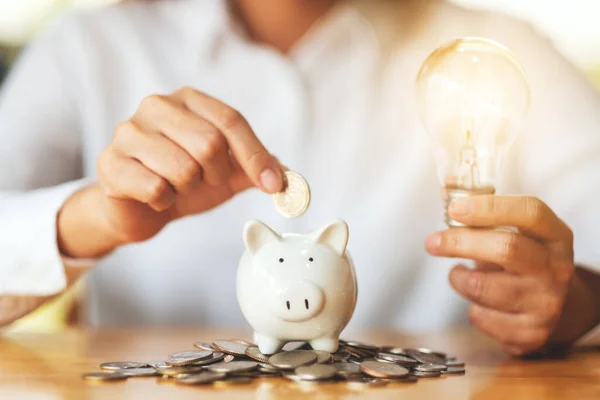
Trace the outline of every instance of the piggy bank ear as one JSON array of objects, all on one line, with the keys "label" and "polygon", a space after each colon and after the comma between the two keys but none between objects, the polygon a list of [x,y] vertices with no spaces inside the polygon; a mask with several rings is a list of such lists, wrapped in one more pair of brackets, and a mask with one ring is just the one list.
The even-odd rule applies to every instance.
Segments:
[{"label": "piggy bank ear", "polygon": [[328,246],[341,256],[345,254],[347,244],[349,236],[349,230],[345,221],[339,219],[332,222],[312,235],[314,241],[317,243],[323,244]]},{"label": "piggy bank ear", "polygon": [[267,225],[262,222],[257,220],[253,220],[246,223],[243,234],[244,241],[246,248],[251,255],[253,255],[263,246],[269,243],[278,241],[282,238],[280,235]]}]

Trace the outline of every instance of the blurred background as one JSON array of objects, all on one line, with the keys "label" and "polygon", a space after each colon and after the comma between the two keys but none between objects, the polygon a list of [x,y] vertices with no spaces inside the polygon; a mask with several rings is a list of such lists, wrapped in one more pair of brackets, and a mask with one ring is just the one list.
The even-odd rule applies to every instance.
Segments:
[{"label": "blurred background", "polygon": [[[530,22],[548,35],[554,42],[557,48],[576,65],[583,70],[600,90],[600,0],[451,0],[456,3],[467,7],[489,9],[507,13]],[[62,13],[73,9],[99,7],[119,0],[0,0],[0,85],[10,68],[10,64],[18,55],[19,51],[42,30],[47,23]],[[12,325],[9,330],[30,331],[54,331],[62,329],[75,319],[71,311],[77,299],[77,292],[83,289],[80,284],[72,288],[70,292],[47,304],[36,312]]]}]

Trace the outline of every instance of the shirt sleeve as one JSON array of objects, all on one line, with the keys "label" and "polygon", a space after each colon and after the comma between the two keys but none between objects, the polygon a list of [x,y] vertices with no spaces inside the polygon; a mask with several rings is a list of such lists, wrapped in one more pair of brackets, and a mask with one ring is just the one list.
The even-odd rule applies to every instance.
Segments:
[{"label": "shirt sleeve", "polygon": [[[68,284],[65,269],[65,263],[58,250],[56,231],[56,217],[63,203],[75,192],[90,183],[82,179],[81,152],[81,137],[78,108],[73,95],[73,83],[77,75],[69,63],[69,21],[62,20],[56,23],[22,53],[0,92],[0,314],[0,324],[8,323],[7,316],[11,315],[24,304],[40,304],[31,299],[57,294],[64,290]],[[15,299],[20,299],[20,305],[15,303]],[[22,315],[28,310],[18,313]]]},{"label": "shirt sleeve", "polygon": [[[517,31],[518,38],[523,44],[523,38],[533,37],[532,42],[526,41],[527,47],[516,43],[517,55],[523,62],[531,87],[531,104],[527,125],[515,145],[516,153],[511,156],[508,167],[513,173],[513,182],[518,182],[515,191],[535,195],[547,203],[572,230],[574,234],[575,263],[593,272],[600,274],[600,209],[598,200],[600,193],[600,94],[586,78],[582,72],[556,51],[550,41],[540,36]],[[582,338],[578,344],[600,344],[600,326]]]}]

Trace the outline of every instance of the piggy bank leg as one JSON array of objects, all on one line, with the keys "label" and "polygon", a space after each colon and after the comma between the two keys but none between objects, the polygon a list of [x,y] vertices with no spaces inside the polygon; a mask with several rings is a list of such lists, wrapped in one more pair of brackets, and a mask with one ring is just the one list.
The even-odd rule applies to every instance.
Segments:
[{"label": "piggy bank leg", "polygon": [[255,344],[259,347],[260,352],[266,355],[274,354],[280,351],[285,343],[286,342],[276,339],[272,337],[266,336],[257,332],[254,332],[254,340]]},{"label": "piggy bank leg", "polygon": [[309,343],[314,350],[321,350],[333,353],[337,351],[339,346],[339,342],[338,338],[318,338],[320,339],[315,339],[309,342]]}]

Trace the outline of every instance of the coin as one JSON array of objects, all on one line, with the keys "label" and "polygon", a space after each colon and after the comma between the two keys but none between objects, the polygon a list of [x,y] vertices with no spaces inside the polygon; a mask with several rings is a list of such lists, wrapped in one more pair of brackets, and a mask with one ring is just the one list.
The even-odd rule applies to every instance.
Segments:
[{"label": "coin", "polygon": [[306,180],[300,175],[291,171],[286,171],[284,174],[285,187],[283,191],[278,193],[273,194],[273,200],[276,208],[279,213],[288,218],[292,218],[297,217],[303,214],[309,206],[311,197],[310,189]]},{"label": "coin", "polygon": [[317,358],[318,358],[317,354],[312,351],[302,350],[295,350],[278,353],[270,357],[268,361],[270,364],[282,369],[294,369],[300,366],[316,362]]},{"label": "coin", "polygon": [[204,371],[204,368],[200,366],[176,366],[170,367],[158,367],[156,370],[158,374],[165,376],[175,376],[181,374],[189,374],[196,373]]},{"label": "coin", "polygon": [[334,366],[330,365],[322,364],[313,364],[313,365],[297,367],[293,372],[303,380],[322,380],[329,379],[333,377],[337,374],[337,370]]},{"label": "coin", "polygon": [[123,374],[123,375],[139,377],[146,376],[154,376],[158,375],[157,369],[149,367],[147,368],[131,368],[120,370],[119,369],[119,373]]},{"label": "coin", "polygon": [[383,352],[378,352],[375,358],[380,358],[387,361],[399,364],[405,366],[411,366],[419,364],[417,361],[410,357],[398,354]]},{"label": "coin", "polygon": [[395,364],[389,363],[385,363],[374,361],[365,361],[360,364],[361,371],[369,375],[374,377],[387,378],[396,378],[405,376],[409,374],[409,370],[402,366]]},{"label": "coin", "polygon": [[442,374],[463,374],[465,373],[465,369],[461,367],[448,367],[447,370],[441,371]]},{"label": "coin", "polygon": [[122,361],[124,362],[108,362],[100,364],[100,368],[106,370],[117,370],[131,368],[139,368],[148,367],[148,364],[144,363],[127,361]]},{"label": "coin", "polygon": [[352,363],[348,362],[343,362],[337,363],[332,364],[336,369],[339,376],[346,378],[352,376],[361,376],[361,372],[359,364]]},{"label": "coin", "polygon": [[171,354],[169,358],[189,358],[200,357],[199,360],[207,358],[209,358],[212,354],[214,350],[192,350],[190,351],[185,351]]},{"label": "coin", "polygon": [[258,364],[253,361],[233,361],[229,362],[221,362],[216,364],[212,364],[205,368],[211,371],[216,372],[225,373],[244,372],[253,370],[257,368]]},{"label": "coin", "polygon": [[222,385],[232,385],[243,384],[247,384],[251,383],[253,379],[251,377],[239,376],[235,376],[231,377],[227,377],[226,379],[217,381],[216,380],[215,384]]},{"label": "coin", "polygon": [[219,351],[214,351],[211,358],[204,359],[193,363],[194,364],[190,364],[194,366],[207,365],[212,364],[223,360],[225,356],[225,354]]},{"label": "coin", "polygon": [[449,367],[464,367],[465,365],[464,361],[458,360],[449,360],[444,364]]},{"label": "coin", "polygon": [[191,352],[187,355],[178,357],[171,357],[166,360],[166,364],[174,366],[179,366],[191,364],[199,361],[211,358],[213,353],[207,350],[200,350]]},{"label": "coin", "polygon": [[269,356],[267,356],[260,352],[259,348],[254,346],[246,348],[245,353],[247,356],[255,360],[260,362],[267,363],[269,358]]},{"label": "coin", "polygon": [[343,362],[348,361],[351,355],[348,351],[339,351],[337,352],[332,354],[333,362]]},{"label": "coin", "polygon": [[427,348],[417,348],[413,349],[425,354],[432,354],[440,358],[445,359],[449,356],[445,353],[439,351],[435,351]]},{"label": "coin", "polygon": [[434,364],[445,364],[445,359],[436,354],[430,353],[425,353],[419,350],[415,349],[408,349],[407,351],[408,355],[416,360],[421,363]]},{"label": "coin", "polygon": [[205,371],[199,374],[187,376],[188,377],[177,378],[176,381],[179,384],[197,385],[206,384],[212,383],[218,380],[226,378],[226,374],[209,371]]},{"label": "coin", "polygon": [[128,378],[128,376],[122,374],[117,372],[96,372],[94,373],[87,373],[82,375],[82,379],[92,381],[112,381],[123,380]]},{"label": "coin", "polygon": [[305,349],[305,350],[310,348],[306,342],[294,341],[293,342],[289,342],[284,345],[282,349],[282,351],[289,351]]},{"label": "coin", "polygon": [[377,351],[378,347],[374,345],[356,341],[341,339],[340,338],[340,343],[344,344],[344,345],[360,349],[373,351]]},{"label": "coin", "polygon": [[441,372],[426,372],[418,371],[414,371],[410,373],[414,376],[416,376],[422,378],[437,377],[441,376]]},{"label": "coin", "polygon": [[167,367],[168,365],[164,362],[166,361],[152,361],[147,363],[148,365],[154,368],[163,367]]},{"label": "coin", "polygon": [[227,354],[230,354],[236,356],[245,356],[245,351],[249,346],[249,345],[240,341],[230,340],[215,340],[213,343],[213,347]]},{"label": "coin", "polygon": [[413,367],[413,371],[426,372],[439,372],[447,370],[448,368],[447,366],[439,364],[421,364]]},{"label": "coin", "polygon": [[195,342],[194,341],[193,346],[201,350],[207,350],[212,351],[217,350],[213,348],[211,343],[203,342]]}]

